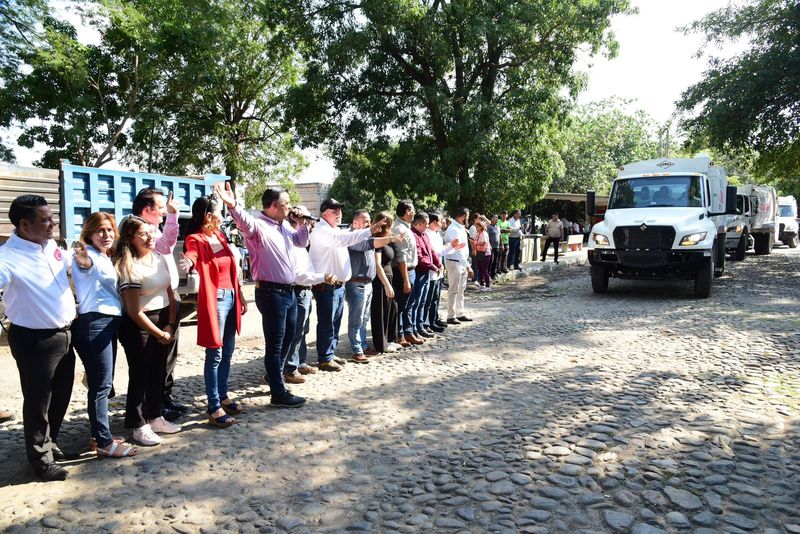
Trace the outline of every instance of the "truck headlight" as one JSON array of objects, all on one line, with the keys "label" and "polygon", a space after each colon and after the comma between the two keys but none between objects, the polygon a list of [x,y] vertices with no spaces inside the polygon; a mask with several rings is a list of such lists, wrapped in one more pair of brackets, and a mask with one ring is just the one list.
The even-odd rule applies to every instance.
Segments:
[{"label": "truck headlight", "polygon": [[592,238],[598,246],[599,245],[604,246],[609,246],[609,242],[608,237],[602,234],[593,233]]},{"label": "truck headlight", "polygon": [[707,236],[707,232],[699,232],[684,236],[680,242],[680,246],[693,246],[705,240]]}]

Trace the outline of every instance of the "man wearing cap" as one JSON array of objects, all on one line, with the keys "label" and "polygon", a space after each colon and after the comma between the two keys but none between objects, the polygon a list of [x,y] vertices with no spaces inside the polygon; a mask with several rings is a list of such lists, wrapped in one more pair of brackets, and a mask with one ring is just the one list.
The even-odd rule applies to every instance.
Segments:
[{"label": "man wearing cap", "polygon": [[8,240],[0,249],[0,288],[5,290],[3,298],[6,305],[6,313],[11,322],[8,337],[10,348],[18,369],[23,397],[23,424],[27,457],[38,477],[45,481],[66,479],[68,473],[54,461],[69,458],[56,444],[62,422],[70,400],[74,375],[75,356],[71,344],[70,326],[76,315],[75,304],[67,276],[66,252],[61,250],[52,238],[55,225],[50,208],[43,197],[35,195],[22,195],[12,201],[8,215],[15,228]]},{"label": "man wearing cap", "polygon": [[338,226],[342,220],[342,204],[332,198],[324,200],[320,207],[321,220],[311,235],[309,253],[312,264],[316,270],[333,274],[337,281],[333,284],[318,284],[311,287],[317,304],[317,321],[316,338],[319,370],[334,372],[341,371],[344,360],[335,356],[342,316],[345,292],[344,285],[351,277],[352,271],[347,247],[371,239],[373,232],[371,226],[348,233]]},{"label": "man wearing cap", "polygon": [[[298,407],[305,403],[305,398],[293,395],[286,387],[283,379],[282,364],[286,359],[296,326],[297,304],[295,289],[296,268],[292,247],[305,247],[308,242],[308,219],[291,210],[288,192],[284,188],[270,187],[262,195],[262,213],[252,217],[237,200],[229,183],[216,182],[214,186],[215,192],[228,208],[246,242],[252,263],[251,270],[256,281],[255,300],[258,309],[262,316],[262,326],[265,338],[265,370],[270,389],[272,407]],[[297,228],[293,230],[287,221],[288,217],[297,222]]]}]

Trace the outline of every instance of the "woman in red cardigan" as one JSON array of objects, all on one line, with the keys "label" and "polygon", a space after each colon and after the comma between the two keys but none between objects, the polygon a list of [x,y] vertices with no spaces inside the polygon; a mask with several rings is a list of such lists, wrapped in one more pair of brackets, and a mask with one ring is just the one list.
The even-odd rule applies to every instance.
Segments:
[{"label": "woman in red cardigan", "polygon": [[198,272],[200,281],[197,307],[198,311],[197,344],[206,348],[204,375],[208,406],[208,419],[211,424],[220,427],[227,427],[236,422],[231,415],[241,413],[242,405],[229,399],[227,390],[231,359],[235,348],[235,337],[241,328],[241,317],[248,309],[241,287],[238,274],[239,253],[237,247],[230,247],[220,228],[222,217],[222,203],[214,194],[196,199],[193,205],[191,227],[197,230],[185,238],[185,253],[181,256],[180,267],[186,271],[193,269]]}]

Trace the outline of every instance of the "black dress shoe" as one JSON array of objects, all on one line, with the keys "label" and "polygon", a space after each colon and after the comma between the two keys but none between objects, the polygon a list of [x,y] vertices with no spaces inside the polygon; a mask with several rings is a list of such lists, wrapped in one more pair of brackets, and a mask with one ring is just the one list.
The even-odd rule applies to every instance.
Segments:
[{"label": "black dress shoe", "polygon": [[444,321],[438,320],[438,318],[435,322],[435,325],[441,328],[447,328],[447,323]]},{"label": "black dress shoe", "polygon": [[445,329],[446,328],[441,327],[437,325],[433,325],[429,328],[434,332],[439,333],[443,333]]},{"label": "black dress shoe", "polygon": [[186,412],[188,410],[188,406],[178,403],[173,400],[171,396],[167,396],[163,399],[162,406],[163,408],[175,411],[182,413]]},{"label": "black dress shoe", "polygon": [[470,322],[474,321],[472,319],[465,316],[464,316],[457,317],[457,319],[462,322]]},{"label": "black dress shoe", "polygon": [[168,408],[162,407],[161,413],[164,418],[168,421],[172,422],[180,418],[183,414],[182,412]]},{"label": "black dress shoe", "polygon": [[425,330],[420,330],[415,333],[419,337],[430,338],[434,337],[434,334]]},{"label": "black dress shoe", "polygon": [[462,323],[457,319],[455,318],[450,318],[448,319],[447,320],[447,324],[452,325],[458,325]]},{"label": "black dress shoe", "polygon": [[287,391],[287,393],[281,397],[272,397],[270,404],[270,406],[276,407],[280,407],[295,408],[302,406],[306,401],[303,397],[296,396]]},{"label": "black dress shoe", "polygon": [[66,479],[68,475],[67,471],[62,467],[54,463],[39,463],[34,466],[35,473],[38,478],[44,481],[62,481]]},{"label": "black dress shoe", "polygon": [[81,454],[72,452],[68,453],[63,451],[54,441],[51,446],[51,450],[53,457],[55,461],[69,461],[78,459]]}]

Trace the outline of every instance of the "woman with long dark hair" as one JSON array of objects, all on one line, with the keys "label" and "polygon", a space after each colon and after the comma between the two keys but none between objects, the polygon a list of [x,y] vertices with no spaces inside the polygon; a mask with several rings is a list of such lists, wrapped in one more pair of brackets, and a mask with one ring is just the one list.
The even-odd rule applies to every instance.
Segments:
[{"label": "woman with long dark hair", "polygon": [[[375,264],[377,268],[377,274],[373,281],[373,297],[371,303],[371,326],[373,338],[373,346],[378,353],[392,353],[403,347],[393,341],[398,338],[398,308],[392,284],[393,273],[391,264],[394,257],[394,249],[388,244],[375,250]],[[380,233],[376,233],[374,237],[385,237],[390,235],[394,219],[390,212],[384,211],[376,215],[374,223],[383,223],[383,229]]]},{"label": "woman with long dark hair", "polygon": [[191,228],[196,230],[185,238],[185,252],[181,257],[180,266],[185,272],[194,269],[198,272],[200,280],[197,307],[197,344],[205,348],[204,378],[207,397],[207,412],[209,424],[219,427],[228,427],[236,422],[231,415],[243,412],[243,406],[228,397],[228,382],[231,360],[235,347],[235,338],[241,327],[241,317],[247,310],[247,303],[242,291],[238,274],[239,255],[238,248],[230,246],[220,228],[223,218],[221,201],[214,194],[200,197],[193,203]]},{"label": "woman with long dark hair", "polygon": [[78,303],[78,317],[73,325],[74,347],[84,365],[88,390],[87,408],[90,422],[92,444],[99,458],[118,458],[135,456],[136,448],[124,445],[124,439],[112,437],[109,424],[108,407],[109,394],[113,386],[113,373],[116,356],[118,330],[122,317],[122,305],[117,288],[118,277],[110,256],[114,253],[113,246],[117,233],[114,215],[102,212],[95,212],[88,217],[82,229],[79,242],[74,253],[72,276]]},{"label": "woman with long dark hair", "polygon": [[171,286],[170,272],[165,258],[155,250],[155,228],[149,223],[138,216],[127,216],[121,224],[119,239],[114,261],[119,278],[119,288],[122,298],[124,313],[120,330],[120,340],[125,350],[129,368],[129,380],[126,406],[125,427],[133,429],[133,439],[143,445],[157,445],[161,443],[160,433],[168,434],[179,432],[182,426],[167,421],[161,416],[163,389],[166,372],[166,359],[174,342],[173,335],[177,326],[177,306]]}]

